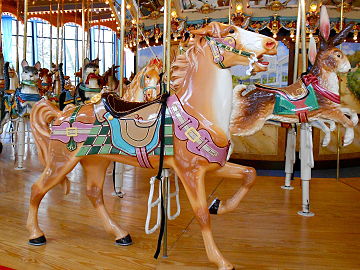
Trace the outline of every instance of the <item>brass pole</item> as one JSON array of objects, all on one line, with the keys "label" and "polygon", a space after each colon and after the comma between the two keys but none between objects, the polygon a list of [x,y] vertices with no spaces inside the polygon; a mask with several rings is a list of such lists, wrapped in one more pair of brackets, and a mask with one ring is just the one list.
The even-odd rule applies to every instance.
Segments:
[{"label": "brass pole", "polygon": [[28,0],[24,0],[24,29],[23,46],[23,59],[26,60],[27,43],[27,28],[28,6]]},{"label": "brass pole", "polygon": [[60,30],[60,3],[58,0],[57,11],[57,33],[56,50],[56,66],[58,69],[59,61],[59,46]]},{"label": "brass pole", "polygon": [[19,73],[19,1],[17,1],[17,12],[16,29],[16,69],[18,75]]},{"label": "brass pole", "polygon": [[301,32],[302,50],[302,72],[306,72],[307,68],[306,47],[306,25],[305,27],[306,21],[306,15],[305,4],[305,0],[301,0]]},{"label": "brass pole", "polygon": [[171,60],[171,0],[165,0],[164,2],[165,6],[164,11],[164,37],[163,41],[164,47],[164,60],[165,58],[164,67],[164,71],[166,75],[166,90],[169,94],[170,92],[170,80]]},{"label": "brass pole", "polygon": [[[337,163],[336,176],[336,180],[339,181],[340,179],[340,155],[341,137],[340,126],[341,125],[337,124]],[[342,0],[340,14],[340,30],[342,30],[343,26],[344,15],[343,13],[344,1]],[[341,93],[341,82],[339,82],[339,96]],[[340,44],[340,51],[342,48],[342,44]]]},{"label": "brass pole", "polygon": [[299,53],[300,35],[300,31],[301,13],[301,3],[299,0],[298,5],[298,13],[297,17],[296,34],[295,50],[294,63],[294,68],[293,79],[294,83],[297,79],[298,77],[298,67]]},{"label": "brass pole", "polygon": [[119,95],[122,96],[123,94],[123,87],[124,69],[125,60],[124,57],[124,47],[125,33],[125,29],[126,9],[126,2],[127,1],[123,0],[121,6],[121,15],[120,34],[120,74]]},{"label": "brass pole", "polygon": [[84,66],[84,61],[86,57],[85,56],[85,0],[82,0],[82,31],[83,29],[82,38],[82,56],[83,60],[82,63],[82,69]]},{"label": "brass pole", "polygon": [[52,20],[52,0],[50,0],[50,15],[49,13],[50,21],[50,64],[49,62],[50,69],[52,66],[53,51],[52,48],[53,41],[52,39],[53,35]]},{"label": "brass pole", "polygon": [[231,20],[232,6],[232,0],[229,0],[229,7],[228,22],[230,26],[231,24]]},{"label": "brass pole", "polygon": [[61,12],[62,10],[61,17],[61,40],[60,59],[60,63],[63,63],[64,46],[64,0],[62,0],[62,7]]}]

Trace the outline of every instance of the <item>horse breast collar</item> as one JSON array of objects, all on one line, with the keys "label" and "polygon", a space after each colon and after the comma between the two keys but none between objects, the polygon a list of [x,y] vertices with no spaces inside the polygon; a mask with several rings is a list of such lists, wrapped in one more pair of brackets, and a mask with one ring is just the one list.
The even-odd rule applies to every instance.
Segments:
[{"label": "horse breast collar", "polygon": [[219,163],[222,167],[226,163],[226,159],[229,149],[230,143],[224,147],[220,147],[216,145],[213,141],[209,132],[205,129],[199,128],[199,121],[194,117],[190,115],[185,111],[176,95],[173,95],[168,98],[167,104],[168,108],[173,120],[174,124],[174,133],[177,138],[182,141],[187,141],[187,149],[191,152],[205,158],[210,162],[214,162]]},{"label": "horse breast collar", "polygon": [[340,96],[328,90],[321,86],[316,76],[312,74],[309,74],[302,76],[302,79],[306,85],[310,85],[311,84],[316,92],[320,95],[326,98],[335,103],[340,104]]},{"label": "horse breast collar", "polygon": [[254,52],[249,52],[241,50],[239,50],[235,48],[236,44],[236,42],[233,38],[229,36],[224,38],[215,38],[207,36],[204,37],[207,41],[212,52],[214,60],[215,63],[218,64],[221,69],[226,69],[227,67],[223,64],[224,58],[222,54],[222,50],[228,51],[229,52],[249,58],[249,68],[246,72],[247,75],[251,75],[251,73],[253,69],[253,64],[258,61]]}]

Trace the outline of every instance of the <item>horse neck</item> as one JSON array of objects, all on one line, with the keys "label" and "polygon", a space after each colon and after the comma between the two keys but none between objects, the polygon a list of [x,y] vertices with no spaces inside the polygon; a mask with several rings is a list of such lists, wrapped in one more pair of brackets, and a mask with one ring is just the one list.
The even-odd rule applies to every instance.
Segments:
[{"label": "horse neck", "polygon": [[129,85],[127,90],[124,96],[124,99],[128,101],[135,101],[140,102],[144,101],[143,90],[140,85],[141,76],[142,76],[145,70],[145,68],[144,68],[137,74]]},{"label": "horse neck", "polygon": [[89,81],[87,87],[90,88],[95,88],[93,89],[98,88],[99,88],[98,80],[93,78],[94,79],[89,79]]},{"label": "horse neck", "polygon": [[216,132],[217,136],[222,132],[229,140],[229,125],[232,106],[232,97],[233,93],[232,88],[232,80],[230,71],[227,69],[220,69],[214,64],[212,54],[208,46],[205,46],[205,54],[197,53],[198,66],[197,69],[193,67],[188,70],[182,88],[176,92],[185,110],[197,118],[202,124],[202,125]]}]

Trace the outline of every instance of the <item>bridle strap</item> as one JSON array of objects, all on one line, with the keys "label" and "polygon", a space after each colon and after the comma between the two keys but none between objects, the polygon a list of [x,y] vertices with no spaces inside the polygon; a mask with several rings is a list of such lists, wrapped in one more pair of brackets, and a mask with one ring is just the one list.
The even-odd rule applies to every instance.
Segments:
[{"label": "bridle strap", "polygon": [[249,58],[250,59],[249,70],[246,72],[249,76],[251,72],[253,68],[252,69],[252,64],[258,61],[254,52],[250,52],[242,50],[239,50],[233,47],[218,41],[214,38],[213,37],[205,36],[205,38],[207,41],[209,45],[212,52],[214,58],[214,62],[219,65],[220,68],[224,69],[228,68],[223,64],[224,58],[221,54],[220,49],[220,48],[232,53]]}]

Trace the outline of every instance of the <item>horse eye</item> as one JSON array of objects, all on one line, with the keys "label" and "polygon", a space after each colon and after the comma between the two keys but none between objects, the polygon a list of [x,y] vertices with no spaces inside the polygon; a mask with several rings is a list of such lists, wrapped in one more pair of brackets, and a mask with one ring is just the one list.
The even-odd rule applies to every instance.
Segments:
[{"label": "horse eye", "polygon": [[339,54],[337,54],[337,57],[341,58],[341,55]]},{"label": "horse eye", "polygon": [[229,32],[231,34],[232,34],[236,31],[234,29],[230,29]]}]

